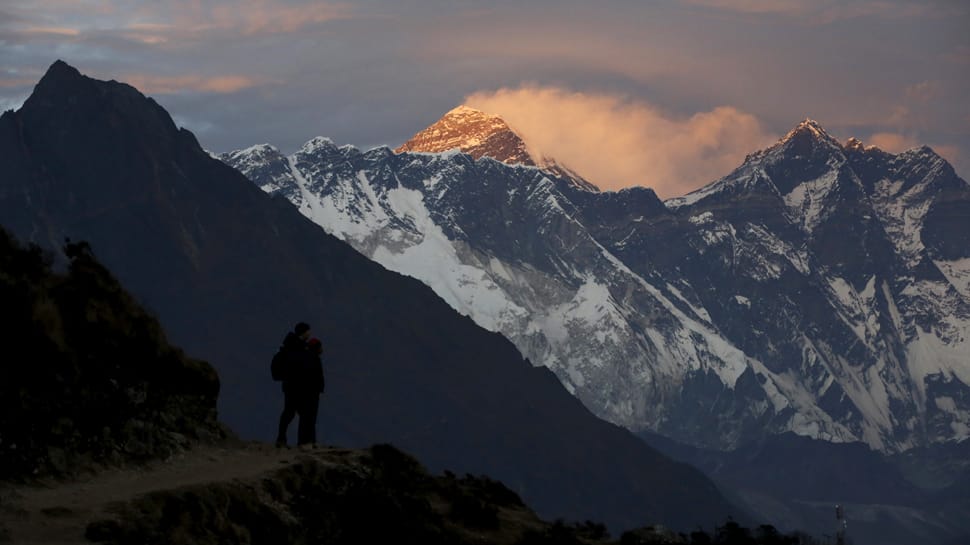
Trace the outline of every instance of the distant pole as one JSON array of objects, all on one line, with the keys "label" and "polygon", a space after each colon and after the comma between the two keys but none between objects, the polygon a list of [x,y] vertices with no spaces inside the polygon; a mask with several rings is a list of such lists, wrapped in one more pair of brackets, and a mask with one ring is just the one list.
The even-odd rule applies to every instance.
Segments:
[{"label": "distant pole", "polygon": [[843,507],[838,503],[836,506],[836,519],[837,523],[836,534],[836,545],[845,545],[845,535],[847,527],[847,522],[844,515]]}]

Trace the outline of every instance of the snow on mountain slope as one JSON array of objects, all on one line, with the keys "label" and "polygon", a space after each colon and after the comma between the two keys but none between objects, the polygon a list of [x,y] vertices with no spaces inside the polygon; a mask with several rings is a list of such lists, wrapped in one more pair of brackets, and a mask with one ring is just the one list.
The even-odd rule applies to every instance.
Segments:
[{"label": "snow on mountain slope", "polygon": [[[385,147],[362,153],[354,149],[310,143],[285,161],[292,167],[280,193],[295,201],[305,215],[389,269],[421,279],[452,306],[488,329],[506,334],[532,362],[553,368],[566,386],[598,414],[636,430],[657,425],[668,417],[654,399],[677,398],[687,374],[702,373],[716,377],[723,388],[731,388],[750,365],[746,356],[712,329],[702,309],[684,309],[673,286],[655,285],[630,270],[585,232],[570,201],[557,189],[560,184],[578,190],[569,181],[553,180],[535,168],[505,166],[489,159],[476,161],[460,153],[390,155]],[[256,162],[243,160],[231,155],[261,187],[270,188]],[[267,165],[279,164],[280,158],[263,157]],[[744,410],[765,411],[767,403]]]},{"label": "snow on mountain slope", "polygon": [[[718,226],[716,232],[736,232],[770,225],[770,232],[760,233],[762,255],[783,254],[791,257],[802,277],[780,281],[784,273],[776,267],[759,276],[764,285],[719,292],[721,285],[734,283],[727,277],[700,294],[708,305],[726,306],[726,296],[760,300],[759,315],[752,315],[744,328],[733,329],[727,322],[718,324],[735,342],[763,361],[782,360],[788,368],[799,368],[804,393],[845,413],[840,419],[856,438],[883,450],[904,449],[926,441],[965,439],[967,387],[970,382],[970,324],[963,269],[970,246],[950,242],[962,232],[970,211],[967,186],[940,157],[925,147],[894,156],[851,139],[843,148],[813,122],[806,120],[773,147],[750,156],[736,172],[688,196],[666,202],[676,213],[693,218],[698,226]],[[922,242],[926,224],[933,226],[934,244],[950,255],[943,256]],[[712,255],[715,241],[708,235],[699,251]],[[751,337],[750,332],[772,331],[765,343]],[[772,238],[789,241],[779,253]],[[722,262],[737,255],[736,247],[731,253],[720,252]],[[745,266],[739,274],[748,275],[760,267]],[[949,405],[955,391],[962,402]],[[813,385],[812,376],[827,377]]]},{"label": "snow on mountain slope", "polygon": [[[503,333],[534,363],[548,366],[595,414],[634,430],[650,429],[697,444],[728,447],[767,431],[787,431],[838,442],[861,441],[886,452],[966,437],[970,428],[970,266],[970,252],[946,233],[966,215],[966,184],[925,150],[893,156],[851,141],[843,147],[812,120],[803,121],[775,146],[750,155],[734,173],[687,196],[661,203],[651,191],[598,192],[535,167],[508,165],[456,151],[483,143],[500,122],[460,108],[423,133],[451,151],[395,154],[385,147],[364,152],[317,138],[288,158],[271,148],[255,147],[222,157],[267,191],[287,197],[315,222],[388,268],[423,280],[448,303],[486,328]],[[463,141],[461,116],[472,125]],[[416,137],[413,147],[432,145]]]}]

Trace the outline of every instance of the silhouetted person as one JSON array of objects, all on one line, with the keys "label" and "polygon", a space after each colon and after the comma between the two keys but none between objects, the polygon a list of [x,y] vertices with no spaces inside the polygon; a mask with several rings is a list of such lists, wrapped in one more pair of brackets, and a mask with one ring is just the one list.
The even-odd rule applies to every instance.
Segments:
[{"label": "silhouetted person", "polygon": [[281,349],[285,359],[285,369],[282,384],[282,388],[284,395],[284,407],[280,417],[278,432],[276,443],[278,447],[287,446],[287,429],[296,414],[300,414],[300,428],[303,428],[305,410],[301,410],[301,401],[305,396],[305,387],[300,384],[303,374],[299,370],[306,365],[306,360],[309,355],[306,342],[310,335],[310,326],[304,322],[300,322],[295,326],[293,331],[288,333],[283,341]]},{"label": "silhouetted person", "polygon": [[298,368],[299,384],[296,388],[297,392],[297,411],[300,416],[298,431],[298,445],[316,445],[316,425],[320,396],[323,392],[325,384],[321,359],[323,350],[321,340],[312,337],[307,343],[307,349],[303,356],[301,364]]}]

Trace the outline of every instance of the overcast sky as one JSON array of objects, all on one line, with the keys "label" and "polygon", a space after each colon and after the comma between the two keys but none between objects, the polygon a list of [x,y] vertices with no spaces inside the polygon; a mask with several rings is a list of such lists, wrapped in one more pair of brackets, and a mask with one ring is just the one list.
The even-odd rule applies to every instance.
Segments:
[{"label": "overcast sky", "polygon": [[207,148],[218,153],[268,141],[289,154],[311,137],[321,135],[363,148],[398,144],[463,102],[502,115],[534,145],[607,189],[637,184],[654,187],[663,196],[676,196],[728,173],[748,153],[773,142],[805,117],[816,119],[839,141],[854,136],[893,152],[926,143],[954,163],[960,176],[970,179],[970,2],[951,0],[912,2],[897,0],[606,0],[582,2],[571,0],[421,0],[318,2],[271,0],[187,0],[169,1],[1,0],[0,5],[0,109],[18,108],[50,64],[60,58],[92,77],[127,81],[158,101]]}]

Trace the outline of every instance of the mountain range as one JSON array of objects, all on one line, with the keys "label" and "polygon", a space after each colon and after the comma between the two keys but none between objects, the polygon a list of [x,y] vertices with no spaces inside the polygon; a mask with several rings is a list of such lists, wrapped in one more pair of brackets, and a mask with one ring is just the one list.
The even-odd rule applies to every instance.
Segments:
[{"label": "mountain range", "polygon": [[55,251],[66,238],[87,241],[99,259],[150,313],[156,316],[172,342],[213,365],[220,376],[219,417],[245,439],[274,437],[281,403],[280,387],[270,379],[269,363],[284,335],[298,321],[307,321],[325,346],[327,390],[320,407],[321,442],[351,447],[389,442],[413,454],[432,471],[484,474],[503,481],[545,517],[601,521],[618,530],[662,520],[668,526],[691,528],[738,512],[700,471],[660,454],[626,430],[596,418],[546,369],[529,365],[509,341],[458,314],[421,282],[386,270],[305,218],[285,199],[267,195],[238,172],[207,154],[190,131],[178,128],[159,104],[123,82],[92,80],[60,60],[52,65],[20,109],[2,113],[0,124],[0,219],[16,237]]},{"label": "mountain range", "polygon": [[[308,320],[327,346],[328,390],[321,411],[323,440],[353,447],[391,441],[431,467],[497,476],[545,517],[594,518],[623,529],[654,521],[688,529],[739,511],[701,473],[646,446],[705,468],[741,507],[804,522],[849,495],[860,513],[882,497],[897,503],[864,511],[885,544],[965,535],[968,529],[950,519],[970,510],[961,486],[968,474],[965,454],[970,421],[967,340],[970,263],[970,189],[947,163],[927,147],[893,155],[851,139],[842,145],[811,119],[802,122],[774,146],[750,155],[733,173],[687,196],[663,201],[646,187],[603,193],[555,160],[535,155],[524,140],[496,116],[461,107],[446,114],[447,123],[420,132],[399,154],[386,147],[363,151],[316,137],[291,156],[265,144],[223,155],[217,162],[155,102],[123,83],[92,80],[60,61],[52,66],[21,109],[0,115],[0,219],[16,236],[56,249],[66,238],[89,240],[100,258],[190,353],[211,362],[221,376],[220,416],[245,438],[272,435],[281,397],[266,368],[280,338],[295,320]],[[841,487],[785,477],[795,463],[850,478]],[[459,147],[465,121],[478,158]],[[869,490],[874,479],[845,467],[874,467],[879,495]],[[933,494],[913,490],[914,481],[932,483]]]},{"label": "mountain range", "polygon": [[894,155],[852,139],[842,145],[813,120],[804,120],[772,147],[750,154],[734,172],[688,195],[662,202],[651,189],[637,187],[607,193],[531,157],[524,141],[497,117],[461,106],[393,152],[386,147],[363,151],[316,137],[289,157],[267,144],[221,156],[268,193],[285,197],[310,219],[385,267],[422,280],[450,305],[485,328],[504,334],[532,363],[547,367],[595,414],[637,432],[653,431],[696,446],[727,449],[770,433],[790,432],[832,442],[862,442],[884,453],[967,439],[970,429],[970,187],[946,161],[926,146]]},{"label": "mountain range", "polygon": [[852,139],[841,144],[812,119],[802,121],[772,147],[750,154],[734,172],[688,195],[662,201],[647,187],[605,193],[552,160],[534,156],[525,140],[497,116],[461,106],[398,148],[363,151],[317,137],[289,156],[267,143],[220,156],[268,193],[285,197],[310,219],[387,268],[420,279],[459,312],[508,337],[531,362],[553,369],[563,385],[597,415],[635,431],[666,454],[704,469],[736,503],[784,526],[828,534],[832,529],[832,504],[847,505],[854,537],[872,543],[942,542],[967,535],[970,498],[958,489],[970,472],[965,455],[970,418],[970,288],[970,190],[947,162],[926,146],[894,155]]}]

